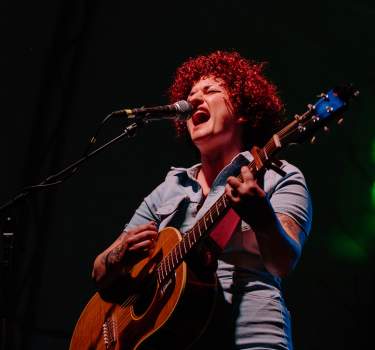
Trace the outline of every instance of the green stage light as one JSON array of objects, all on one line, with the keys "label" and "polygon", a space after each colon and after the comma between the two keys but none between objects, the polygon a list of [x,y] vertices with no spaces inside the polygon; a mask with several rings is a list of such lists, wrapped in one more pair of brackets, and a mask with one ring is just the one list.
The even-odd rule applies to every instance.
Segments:
[{"label": "green stage light", "polygon": [[368,261],[369,256],[373,254],[373,248],[375,245],[375,217],[374,213],[364,213],[356,218],[355,222],[349,223],[344,228],[334,227],[328,237],[328,242],[330,249],[330,251],[335,257],[349,262],[364,263]]},{"label": "green stage light", "polygon": [[331,252],[337,257],[344,260],[349,261],[356,262],[361,262],[367,259],[367,252],[365,247],[363,243],[352,237],[346,234],[342,233],[343,234],[335,234],[331,236],[330,240]]}]

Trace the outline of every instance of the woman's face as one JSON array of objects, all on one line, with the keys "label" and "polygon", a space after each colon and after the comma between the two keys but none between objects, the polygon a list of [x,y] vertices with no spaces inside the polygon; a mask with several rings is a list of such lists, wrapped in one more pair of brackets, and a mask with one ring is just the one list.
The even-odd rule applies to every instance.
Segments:
[{"label": "woman's face", "polygon": [[221,150],[225,147],[232,147],[241,143],[241,124],[238,117],[234,113],[234,109],[232,105],[227,91],[221,79],[210,77],[206,77],[198,81],[192,88],[187,100],[193,105],[195,111],[191,118],[187,120],[187,127],[192,140],[201,152]]}]

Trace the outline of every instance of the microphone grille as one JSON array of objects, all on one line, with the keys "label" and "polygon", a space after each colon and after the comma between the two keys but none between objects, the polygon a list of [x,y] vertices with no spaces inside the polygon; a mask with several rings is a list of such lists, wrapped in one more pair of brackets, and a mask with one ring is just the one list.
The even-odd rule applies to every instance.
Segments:
[{"label": "microphone grille", "polygon": [[184,100],[180,100],[174,104],[178,112],[182,114],[187,114],[192,112],[193,110],[193,105],[188,102]]}]

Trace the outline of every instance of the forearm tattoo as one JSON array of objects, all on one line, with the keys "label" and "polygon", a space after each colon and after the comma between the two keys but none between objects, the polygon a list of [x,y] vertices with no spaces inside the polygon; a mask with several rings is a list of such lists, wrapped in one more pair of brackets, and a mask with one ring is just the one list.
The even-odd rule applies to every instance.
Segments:
[{"label": "forearm tattoo", "polygon": [[123,244],[119,244],[119,245],[109,252],[108,255],[107,262],[108,260],[111,264],[120,262],[121,259],[123,254],[124,246]]},{"label": "forearm tattoo", "polygon": [[284,214],[277,214],[277,215],[282,226],[287,233],[291,236],[298,241],[299,241],[300,237],[300,233],[302,232],[302,228],[297,224],[295,220]]},{"label": "forearm tattoo", "polygon": [[121,243],[118,245],[105,255],[102,259],[102,261],[106,268],[109,269],[114,265],[119,263],[122,260],[124,252],[124,244]]}]

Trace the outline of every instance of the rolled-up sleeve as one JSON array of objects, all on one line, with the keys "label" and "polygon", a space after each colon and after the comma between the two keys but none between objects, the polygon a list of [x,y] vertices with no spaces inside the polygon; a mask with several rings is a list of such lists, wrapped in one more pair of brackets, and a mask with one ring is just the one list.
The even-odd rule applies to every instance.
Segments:
[{"label": "rolled-up sleeve", "polygon": [[284,161],[282,169],[286,172],[286,175],[282,177],[275,173],[267,178],[269,190],[267,192],[270,201],[273,208],[276,213],[281,213],[289,216],[296,221],[307,235],[310,233],[312,220],[312,202],[306,183],[304,176],[298,168]]}]

